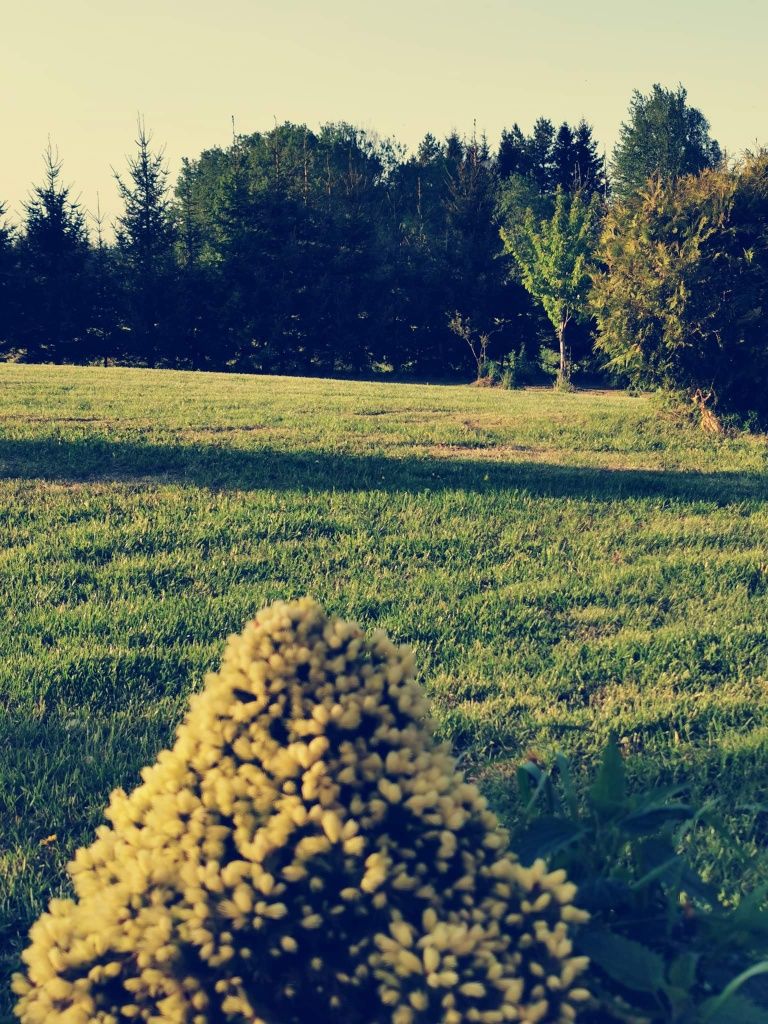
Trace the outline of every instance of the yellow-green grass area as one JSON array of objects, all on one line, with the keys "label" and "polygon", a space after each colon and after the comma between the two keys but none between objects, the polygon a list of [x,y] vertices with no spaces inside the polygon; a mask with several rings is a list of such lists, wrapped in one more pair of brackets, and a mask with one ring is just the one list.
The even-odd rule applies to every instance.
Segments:
[{"label": "yellow-green grass area", "polygon": [[453,739],[466,766],[503,804],[516,763],[532,749],[544,758],[561,748],[588,765],[612,729],[618,733],[636,781],[684,780],[696,801],[716,801],[734,837],[703,831],[701,852],[711,876],[731,893],[766,876],[768,817],[768,444],[763,436],[706,436],[649,397],[607,392],[570,394],[121,369],[5,365],[0,368],[0,982],[3,992],[27,927],[52,895],[67,891],[63,866],[75,847],[89,840],[112,788],[134,786],[140,769],[167,743],[191,693],[220,656],[225,638],[268,601],[310,593],[332,610],[412,645],[444,735]]}]

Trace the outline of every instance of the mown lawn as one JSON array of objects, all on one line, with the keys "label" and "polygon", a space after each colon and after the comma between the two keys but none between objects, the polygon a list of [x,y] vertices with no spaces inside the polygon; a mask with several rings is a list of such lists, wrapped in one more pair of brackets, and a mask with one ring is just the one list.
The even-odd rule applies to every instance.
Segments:
[{"label": "mown lawn", "polygon": [[768,443],[764,437],[706,437],[647,398],[615,393],[520,392],[116,369],[4,366],[0,375],[0,989],[31,921],[51,895],[65,889],[62,867],[75,847],[89,838],[112,787],[134,785],[138,770],[166,743],[191,691],[218,658],[225,638],[268,600],[311,593],[330,608],[413,644],[442,728],[464,753],[469,768],[502,794],[511,768],[532,747],[544,757],[558,747],[592,758],[611,729],[618,731],[635,777],[687,779],[695,798],[719,800],[735,838],[704,835],[700,856],[727,893],[768,876],[768,643]]}]

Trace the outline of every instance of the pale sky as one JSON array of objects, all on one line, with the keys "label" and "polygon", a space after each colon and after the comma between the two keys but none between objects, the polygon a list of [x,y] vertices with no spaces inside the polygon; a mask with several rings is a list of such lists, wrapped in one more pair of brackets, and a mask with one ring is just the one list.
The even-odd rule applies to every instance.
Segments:
[{"label": "pale sky", "polygon": [[110,168],[124,169],[126,153],[132,151],[137,112],[142,112],[157,144],[164,144],[171,169],[176,172],[181,157],[230,140],[232,114],[239,132],[261,131],[287,119],[314,127],[327,120],[346,120],[415,146],[427,130],[441,137],[454,128],[471,134],[474,119],[495,146],[501,129],[517,121],[527,131],[537,116],[574,122],[584,115],[609,153],[634,87],[646,92],[654,82],[687,86],[690,101],[709,118],[714,136],[732,153],[768,141],[768,0],[500,0],[129,0],[4,0],[1,19],[0,96],[4,137],[0,159],[0,197],[17,214],[32,182],[41,180],[41,155],[49,136],[64,161],[63,175],[87,208],[94,208],[98,191],[103,210],[112,217],[119,208]]}]

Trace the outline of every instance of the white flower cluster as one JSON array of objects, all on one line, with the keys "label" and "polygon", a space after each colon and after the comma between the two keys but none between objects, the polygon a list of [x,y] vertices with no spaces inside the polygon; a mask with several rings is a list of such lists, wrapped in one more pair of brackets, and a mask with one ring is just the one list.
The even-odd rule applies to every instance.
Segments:
[{"label": "white flower cluster", "polygon": [[394,646],[380,630],[367,639],[357,625],[328,618],[314,601],[272,605],[229,642],[222,664],[193,702],[171,750],[163,751],[131,795],[116,790],[94,844],[78,851],[69,868],[77,900],[56,900],[33,927],[23,973],[13,979],[21,1024],[304,1024],[500,1024],[504,1021],[570,1023],[589,994],[576,983],[587,962],[573,955],[569,929],[587,916],[573,906],[575,890],[562,872],[548,873],[542,861],[524,869],[506,850],[506,838],[477,788],[463,779],[447,749],[435,742],[409,650]]}]

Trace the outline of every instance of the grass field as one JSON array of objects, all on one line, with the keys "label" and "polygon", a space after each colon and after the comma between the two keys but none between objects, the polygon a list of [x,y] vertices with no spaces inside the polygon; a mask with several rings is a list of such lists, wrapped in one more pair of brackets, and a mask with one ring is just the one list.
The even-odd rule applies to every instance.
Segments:
[{"label": "grass field", "polygon": [[205,669],[216,663],[226,637],[267,601],[311,592],[331,610],[379,626],[412,645],[443,730],[464,753],[470,769],[500,793],[511,767],[530,747],[545,753],[559,747],[592,757],[611,729],[618,730],[635,776],[687,779],[696,798],[722,801],[737,841],[706,840],[710,874],[729,891],[768,873],[768,643],[768,444],[764,437],[706,437],[646,398],[617,393],[561,394],[114,369],[2,366],[0,375],[0,989],[31,921],[51,895],[64,890],[62,867],[75,847],[89,838],[112,787],[134,785],[138,771],[164,745]]}]

